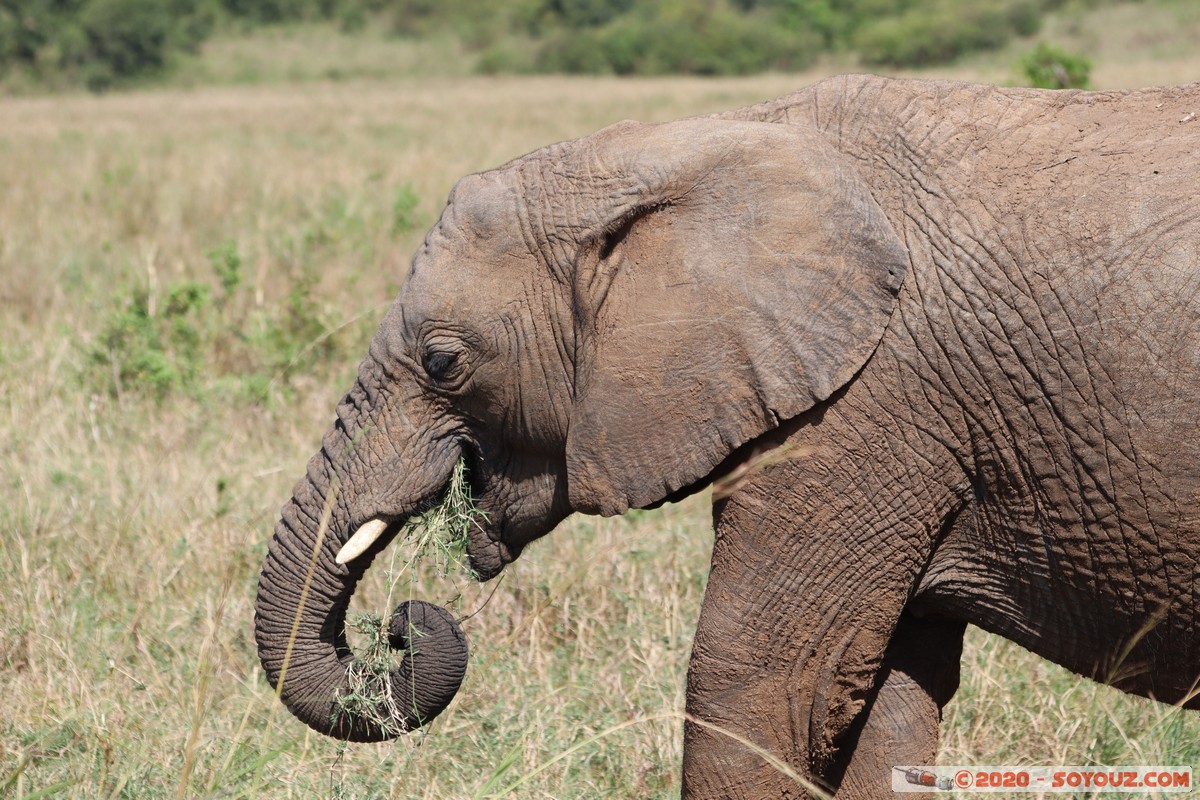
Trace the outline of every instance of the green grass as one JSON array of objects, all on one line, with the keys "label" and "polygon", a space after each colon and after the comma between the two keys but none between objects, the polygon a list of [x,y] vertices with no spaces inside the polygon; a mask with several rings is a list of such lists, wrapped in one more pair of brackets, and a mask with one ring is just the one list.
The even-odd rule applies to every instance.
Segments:
[{"label": "green grass", "polygon": [[396,721],[406,718],[408,709],[401,709],[391,692],[389,676],[395,665],[388,638],[388,630],[381,615],[372,613],[360,613],[348,618],[347,626],[360,636],[355,660],[348,669],[348,692],[335,697],[340,712],[350,718],[365,718],[393,736],[406,733],[405,727]]},{"label": "green grass", "polygon": [[467,466],[465,460],[460,459],[456,464],[441,501],[433,508],[425,512],[409,523],[401,534],[411,539],[417,557],[432,562],[433,568],[441,575],[446,575],[455,570],[463,571],[471,577],[475,576],[466,559],[470,528],[474,520],[486,517],[485,513],[476,507],[467,478]]},{"label": "green grass", "polygon": [[[472,656],[463,690],[429,730],[386,744],[345,747],[309,731],[277,704],[257,665],[251,621],[257,574],[276,514],[318,444],[413,253],[458,176],[623,118],[664,119],[728,108],[781,94],[820,75],[737,79],[366,79],[0,101],[0,481],[0,796],[17,798],[600,797],[664,798],[678,796],[684,676],[712,544],[705,499],[616,519],[573,518],[486,586],[417,552],[419,536],[395,542],[368,573],[351,606],[354,614],[380,614],[407,597],[441,603],[463,618]],[[943,763],[1200,763],[1200,720],[1075,678],[1002,641],[971,631],[964,661],[964,685],[947,712]],[[126,328],[130,343],[191,366],[188,380],[144,391],[95,363],[107,334]],[[1121,85],[1132,74],[1167,83],[1197,74],[1177,54],[1136,60],[1122,49],[1123,73],[1095,52],[1094,85]],[[173,338],[172,295],[196,337]],[[298,315],[308,321],[274,339],[255,333]]]}]

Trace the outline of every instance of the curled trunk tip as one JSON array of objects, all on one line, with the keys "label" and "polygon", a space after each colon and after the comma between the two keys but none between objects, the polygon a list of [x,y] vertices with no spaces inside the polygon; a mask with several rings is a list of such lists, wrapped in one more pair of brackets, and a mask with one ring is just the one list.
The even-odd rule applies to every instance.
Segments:
[{"label": "curled trunk tip", "polygon": [[423,601],[406,601],[397,606],[387,628],[388,647],[400,654],[400,665],[389,671],[360,660],[352,661],[347,670],[348,687],[336,699],[330,735],[352,741],[389,739],[428,723],[447,707],[457,692],[465,675],[468,653],[465,637],[458,623],[446,609]]}]

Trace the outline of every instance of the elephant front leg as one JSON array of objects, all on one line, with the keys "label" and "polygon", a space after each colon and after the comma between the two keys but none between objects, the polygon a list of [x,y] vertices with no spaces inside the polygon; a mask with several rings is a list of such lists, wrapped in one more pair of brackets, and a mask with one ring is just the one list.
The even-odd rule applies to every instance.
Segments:
[{"label": "elephant front leg", "polygon": [[[919,529],[889,529],[873,525],[857,532],[837,524],[835,508],[806,515],[788,511],[772,494],[742,490],[719,509],[711,575],[698,626],[688,678],[687,710],[691,719],[685,725],[683,792],[685,798],[797,798],[805,796],[809,781],[834,789],[827,781],[836,769],[839,743],[872,693],[888,644],[928,547]],[[796,531],[799,519],[807,530]]]},{"label": "elephant front leg", "polygon": [[895,767],[931,765],[935,763],[941,712],[958,688],[962,641],[965,623],[936,617],[920,618],[906,612],[902,616],[885,653],[874,694],[851,728],[840,748],[838,763],[844,766],[836,794],[837,800],[872,800],[891,795],[892,774]]},{"label": "elephant front leg", "polygon": [[[847,772],[855,722],[880,685],[889,645],[945,521],[952,518],[964,501],[951,466],[904,457],[909,451],[890,442],[887,435],[839,414],[836,407],[822,419],[800,428],[784,446],[793,448],[794,457],[751,471],[730,496],[714,505],[715,537],[711,570],[689,665],[682,793],[685,798],[801,798],[816,784],[832,795]],[[887,750],[890,741],[883,715],[859,734],[864,748]],[[883,694],[908,699],[909,689],[899,687],[901,669]],[[862,447],[852,454],[842,446],[849,441]]]}]

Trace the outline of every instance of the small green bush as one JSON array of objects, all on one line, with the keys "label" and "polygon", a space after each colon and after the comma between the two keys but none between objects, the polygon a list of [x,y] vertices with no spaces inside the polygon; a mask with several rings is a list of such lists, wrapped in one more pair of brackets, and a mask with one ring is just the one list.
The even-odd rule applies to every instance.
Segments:
[{"label": "small green bush", "polygon": [[118,395],[126,391],[144,392],[161,399],[171,392],[191,385],[199,371],[201,331],[209,301],[208,287],[192,282],[184,282],[168,288],[162,310],[156,309],[149,291],[136,289],[108,316],[97,342],[91,349],[89,362],[94,382]]},{"label": "small green bush", "polygon": [[243,261],[237,246],[236,242],[231,241],[209,251],[208,257],[210,265],[220,284],[222,291],[222,301],[227,302],[232,296],[242,281],[243,275],[242,271]]},{"label": "small green bush", "polygon": [[1089,86],[1092,63],[1088,58],[1080,54],[1073,53],[1043,41],[1021,59],[1018,65],[1019,70],[1030,87],[1052,89],[1085,89]]}]

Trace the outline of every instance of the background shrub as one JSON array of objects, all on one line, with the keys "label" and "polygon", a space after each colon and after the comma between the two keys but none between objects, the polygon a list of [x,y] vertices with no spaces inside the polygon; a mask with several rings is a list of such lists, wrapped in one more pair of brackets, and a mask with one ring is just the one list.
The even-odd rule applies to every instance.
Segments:
[{"label": "background shrub", "polygon": [[969,52],[995,49],[1004,45],[1015,35],[1031,35],[1038,30],[1044,5],[1032,0],[1016,0],[1012,2],[978,3],[973,0],[943,0],[935,3],[914,6],[898,16],[884,17],[864,25],[855,38],[862,60],[867,64],[897,67],[917,67],[952,61]]},{"label": "background shrub", "polygon": [[1039,88],[1056,89],[1085,89],[1089,87],[1091,62],[1087,57],[1063,49],[1043,41],[1021,59],[1018,66],[1028,85]]},{"label": "background shrub", "polygon": [[[726,3],[682,4],[664,3],[644,4],[635,10],[607,18],[601,27],[566,27],[546,43],[536,64],[541,72],[638,74],[645,75],[676,73],[707,75],[734,75],[765,71],[799,69],[811,64],[821,46],[820,36],[807,32],[790,32],[780,27],[776,18],[767,12],[741,13]],[[589,18],[604,18],[599,13]]]},{"label": "background shrub", "polygon": [[117,83],[162,72],[175,52],[195,50],[212,31],[220,11],[214,0],[0,0],[0,72],[20,67],[49,82],[59,79],[82,83],[97,91]]},{"label": "background shrub", "polygon": [[[346,342],[332,336],[340,328],[319,287],[319,270],[311,263],[289,265],[279,279],[289,287],[277,303],[255,303],[252,289],[244,284],[244,260],[236,242],[230,241],[208,251],[209,276],[175,281],[155,291],[140,285],[116,293],[94,341],[88,346],[81,378],[90,390],[113,396],[142,395],[161,401],[174,393],[202,397],[214,391],[256,403],[272,400],[272,388],[287,392],[293,370],[302,373],[357,355],[345,349]],[[396,231],[409,231],[417,198],[408,184],[396,192]]]},{"label": "background shrub", "polygon": [[172,19],[167,6],[154,0],[94,0],[85,6],[80,17],[80,25],[84,35],[81,41],[82,51],[71,55],[85,67],[85,81],[90,88],[104,88],[112,84],[114,80],[159,70],[166,64],[168,43],[171,37]]}]

